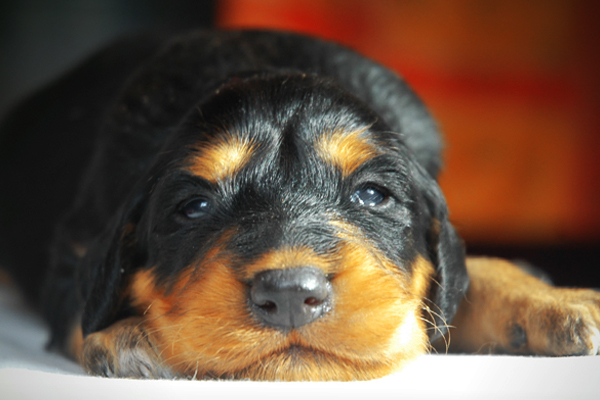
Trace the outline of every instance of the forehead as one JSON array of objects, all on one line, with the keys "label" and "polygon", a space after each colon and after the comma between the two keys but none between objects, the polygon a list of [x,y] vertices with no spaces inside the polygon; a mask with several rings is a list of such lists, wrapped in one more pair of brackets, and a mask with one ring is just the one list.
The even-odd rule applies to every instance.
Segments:
[{"label": "forehead", "polygon": [[[267,142],[261,140],[260,136],[240,135],[235,132],[225,132],[194,144],[190,155],[187,159],[184,168],[193,175],[215,184],[221,181],[232,179],[252,162],[255,166],[260,159],[273,164],[278,155],[282,159],[288,157],[280,164],[286,164],[290,168],[309,170],[314,170],[315,163],[324,164],[341,173],[343,177],[347,177],[362,165],[383,152],[381,146],[375,143],[367,133],[368,127],[348,131],[341,129],[322,133],[309,142],[296,137],[286,138],[279,143]],[[298,142],[294,146],[296,151],[303,154],[290,154],[285,150],[282,142],[294,140]],[[287,131],[287,135],[293,135],[291,131]]]},{"label": "forehead", "polygon": [[186,125],[190,139],[189,151],[183,167],[191,173],[213,183],[234,177],[241,171],[251,165],[258,169],[270,166],[280,173],[287,169],[289,173],[296,173],[300,170],[309,171],[317,166],[328,165],[346,177],[350,175],[365,163],[385,151],[387,146],[381,132],[381,122],[365,105],[342,90],[327,82],[315,82],[305,77],[296,77],[292,79],[275,79],[246,82],[221,90],[193,116],[199,121]]}]

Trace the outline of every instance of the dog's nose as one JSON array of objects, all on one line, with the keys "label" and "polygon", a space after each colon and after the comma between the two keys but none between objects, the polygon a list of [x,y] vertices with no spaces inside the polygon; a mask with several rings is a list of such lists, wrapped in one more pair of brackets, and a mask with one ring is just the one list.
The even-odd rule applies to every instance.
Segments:
[{"label": "dog's nose", "polygon": [[331,285],[323,273],[318,269],[311,267],[299,267],[290,269],[268,270],[259,273],[254,277],[250,295],[255,314],[266,324],[279,328],[288,329],[300,327],[317,319],[330,309],[330,299]]}]

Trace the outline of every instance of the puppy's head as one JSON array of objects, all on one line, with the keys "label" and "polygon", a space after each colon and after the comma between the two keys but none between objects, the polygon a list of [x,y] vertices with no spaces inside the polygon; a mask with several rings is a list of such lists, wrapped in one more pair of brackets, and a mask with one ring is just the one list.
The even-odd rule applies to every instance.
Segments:
[{"label": "puppy's head", "polygon": [[179,373],[200,376],[285,380],[369,379],[387,374],[427,349],[429,338],[444,332],[443,322],[452,318],[466,283],[462,245],[448,222],[444,200],[434,179],[418,164],[399,133],[393,133],[363,103],[332,83],[309,75],[256,76],[229,82],[188,114],[124,206],[116,228],[106,235],[109,245],[96,275],[84,313],[84,334],[104,328],[118,318],[127,307],[144,316],[146,326],[166,363]]}]

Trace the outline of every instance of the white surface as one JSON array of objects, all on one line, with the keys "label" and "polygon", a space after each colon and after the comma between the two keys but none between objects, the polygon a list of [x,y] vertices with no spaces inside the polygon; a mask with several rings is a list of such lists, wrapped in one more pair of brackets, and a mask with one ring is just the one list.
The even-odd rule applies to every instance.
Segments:
[{"label": "white surface", "polygon": [[46,352],[44,348],[48,334],[40,319],[25,307],[14,292],[0,285],[0,400],[27,399],[178,399],[209,399],[213,398],[250,399],[295,399],[312,400],[321,398],[330,399],[469,399],[600,399],[600,357],[539,358],[531,357],[434,355],[423,356],[398,373],[378,380],[366,382],[290,383],[212,381],[144,381],[120,379],[108,379],[86,376],[76,364],[60,356]]}]

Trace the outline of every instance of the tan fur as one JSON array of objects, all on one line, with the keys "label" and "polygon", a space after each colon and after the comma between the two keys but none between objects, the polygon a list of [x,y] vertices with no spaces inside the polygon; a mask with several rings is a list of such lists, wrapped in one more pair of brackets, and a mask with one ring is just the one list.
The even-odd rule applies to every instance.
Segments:
[{"label": "tan fur", "polygon": [[151,336],[146,333],[142,324],[143,318],[139,317],[131,317],[117,322],[102,331],[93,333],[85,338],[78,359],[85,370],[96,375],[111,377],[136,376],[150,378],[172,378],[174,375],[169,367],[164,364]]},{"label": "tan fur", "polygon": [[[451,330],[450,339],[450,350],[454,351],[557,355],[580,354],[597,354],[600,338],[600,293],[591,290],[555,288],[523,271],[518,267],[504,260],[491,258],[470,258],[466,261],[471,283],[467,295],[463,300],[453,324],[456,328]],[[523,335],[515,335],[522,329]]]},{"label": "tan fur", "polygon": [[377,150],[373,144],[369,143],[367,139],[362,135],[368,128],[364,128],[353,132],[337,131],[327,134],[322,135],[316,145],[316,148],[320,156],[325,160],[341,170],[343,176],[345,177],[349,175],[365,162],[377,155]]},{"label": "tan fur", "polygon": [[188,162],[186,169],[193,174],[203,178],[213,183],[231,177],[243,167],[250,159],[255,149],[255,145],[249,140],[245,140],[236,136],[230,135],[225,135],[218,140],[199,144],[194,150],[194,155]]},{"label": "tan fur", "polygon": [[270,269],[286,269],[306,266],[310,266],[321,269],[326,275],[332,273],[332,263],[327,259],[316,254],[312,249],[305,247],[283,247],[283,248],[271,251],[261,256],[258,260],[251,264],[244,267],[243,274],[244,279],[249,280],[259,272]]},{"label": "tan fur", "polygon": [[81,327],[81,322],[79,321],[72,327],[67,343],[67,352],[74,360],[80,360],[83,348],[84,340]]},{"label": "tan fur", "polygon": [[[412,278],[392,263],[354,229],[338,233],[344,240],[333,254],[320,255],[303,248],[287,248],[269,253],[248,267],[240,278],[228,265],[232,261],[218,246],[198,265],[193,265],[181,273],[169,291],[155,279],[153,269],[139,271],[132,280],[131,295],[135,306],[144,317],[143,325],[165,363],[181,375],[209,376],[277,380],[344,380],[377,378],[401,368],[405,362],[425,352],[427,347],[426,327],[421,315],[422,304],[433,269],[430,263],[420,258],[414,261]],[[334,298],[333,310],[311,324],[286,332],[264,326],[253,316],[247,303],[248,287],[241,281],[264,269],[279,268],[308,263],[333,276],[332,283]]]}]

